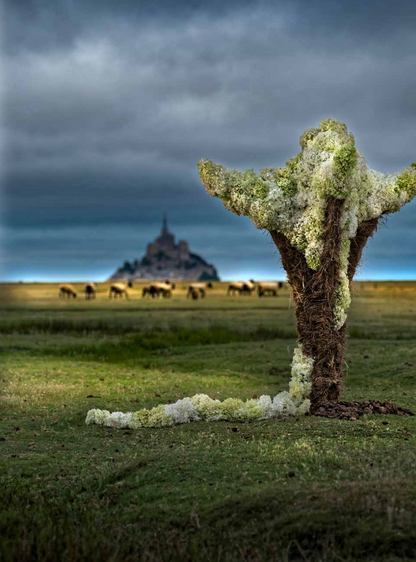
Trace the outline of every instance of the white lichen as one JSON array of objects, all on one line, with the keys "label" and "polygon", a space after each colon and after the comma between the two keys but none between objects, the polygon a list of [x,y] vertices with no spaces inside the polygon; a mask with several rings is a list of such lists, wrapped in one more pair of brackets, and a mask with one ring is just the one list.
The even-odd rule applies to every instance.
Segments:
[{"label": "white lichen", "polygon": [[313,370],[314,359],[304,354],[302,349],[302,345],[299,345],[297,349],[295,350],[292,362],[291,379],[289,385],[289,393],[291,399],[297,407],[307,399],[309,398],[312,385],[310,378]]},{"label": "white lichen", "polygon": [[265,395],[258,398],[245,401],[235,398],[229,398],[221,402],[204,394],[199,394],[189,398],[180,399],[173,404],[160,405],[149,410],[143,409],[133,413],[110,412],[106,410],[92,409],[87,414],[86,423],[118,428],[160,428],[197,421],[215,421],[224,420],[234,422],[247,422],[266,419],[287,417],[306,414],[309,410],[310,404],[309,397],[311,389],[311,375],[313,370],[314,360],[304,354],[301,345],[295,350],[292,366],[292,376],[289,386],[289,392],[284,391],[278,394],[273,398]]},{"label": "white lichen", "polygon": [[[257,228],[283,233],[294,247],[304,254],[308,267],[312,270],[318,270],[324,246],[326,206],[330,197],[344,201],[340,227],[342,231],[340,254],[339,279],[335,294],[334,325],[338,331],[345,323],[351,300],[348,275],[349,256],[351,243],[361,223],[397,211],[416,196],[416,163],[399,174],[387,175],[369,169],[362,154],[356,150],[354,138],[344,124],[332,119],[324,119],[318,128],[305,131],[299,140],[303,151],[287,162],[285,168],[265,168],[258,175],[252,170],[245,171],[227,170],[224,166],[202,159],[198,165],[201,179],[210,195],[221,198],[225,206],[235,214],[249,216]],[[180,400],[173,404],[160,405],[149,410],[145,409],[132,413],[111,412],[94,408],[87,413],[86,423],[122,428],[166,427],[194,421],[249,421],[306,414],[310,409],[311,377],[314,366],[314,359],[305,354],[300,344],[294,354],[289,392],[281,392],[274,397],[266,396],[245,401],[233,397],[220,401],[203,394]]]},{"label": "white lichen", "polygon": [[253,170],[242,172],[234,170],[230,171],[223,166],[203,159],[198,163],[201,180],[209,194],[221,198],[227,208],[236,214],[248,215],[257,228],[283,233],[294,247],[303,253],[310,269],[317,270],[320,264],[326,227],[325,212],[329,198],[343,199],[343,216],[341,226],[343,230],[343,255],[339,281],[335,296],[334,315],[335,326],[339,329],[344,325],[351,299],[347,276],[349,247],[347,242],[356,235],[359,224],[384,214],[396,212],[416,195],[416,164],[397,174],[383,174],[369,169],[363,155],[356,150],[354,136],[348,132],[346,125],[333,119],[324,119],[318,128],[305,131],[299,140],[303,151],[287,162],[284,168],[264,168],[256,175]]}]

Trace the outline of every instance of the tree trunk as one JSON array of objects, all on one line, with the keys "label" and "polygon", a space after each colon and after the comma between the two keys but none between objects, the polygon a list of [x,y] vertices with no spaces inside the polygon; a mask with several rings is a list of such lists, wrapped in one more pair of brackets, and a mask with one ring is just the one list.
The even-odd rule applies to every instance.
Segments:
[{"label": "tree trunk", "polygon": [[[328,201],[326,213],[326,232],[324,238],[324,247],[319,266],[316,271],[310,269],[303,254],[293,247],[284,235],[273,230],[270,234],[281,255],[283,266],[287,273],[289,282],[292,288],[296,311],[298,338],[304,353],[314,359],[314,366],[312,374],[311,413],[315,412],[323,403],[339,401],[343,380],[343,360],[347,333],[345,324],[338,331],[335,327],[334,310],[337,289],[339,284],[340,264],[339,258],[342,238],[341,223],[343,201],[333,198]],[[348,276],[351,283],[367,239],[374,231],[377,225],[377,219],[361,224],[356,236],[351,242]]]}]

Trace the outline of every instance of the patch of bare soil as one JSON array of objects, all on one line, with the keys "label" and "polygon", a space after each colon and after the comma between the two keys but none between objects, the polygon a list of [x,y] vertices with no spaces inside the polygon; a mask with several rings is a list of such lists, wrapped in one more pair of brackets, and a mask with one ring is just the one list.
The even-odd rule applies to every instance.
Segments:
[{"label": "patch of bare soil", "polygon": [[335,402],[328,402],[317,407],[312,413],[315,416],[324,417],[334,419],[341,419],[355,421],[365,414],[384,414],[405,415],[414,416],[415,414],[410,410],[399,406],[393,402],[389,401],[382,402],[375,400],[367,400],[369,401],[357,402],[349,402],[345,401]]}]

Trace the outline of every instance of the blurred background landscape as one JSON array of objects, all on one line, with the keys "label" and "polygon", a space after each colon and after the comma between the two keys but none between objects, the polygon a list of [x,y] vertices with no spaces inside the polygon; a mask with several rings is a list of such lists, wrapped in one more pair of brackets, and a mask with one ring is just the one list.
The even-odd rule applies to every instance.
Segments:
[{"label": "blurred background landscape", "polygon": [[[241,169],[280,166],[299,151],[299,136],[328,116],[344,121],[355,136],[358,149],[363,152],[371,168],[394,173],[416,160],[415,51],[416,4],[410,0],[401,0],[395,10],[388,0],[339,2],[306,0],[205,2],[195,0],[117,1],[29,0],[22,2],[5,0],[3,14],[2,152],[1,281],[106,280],[125,260],[133,261],[144,255],[147,243],[158,235],[163,212],[168,212],[170,229],[217,269],[221,279],[283,279],[285,275],[269,236],[253,228],[248,219],[229,215],[220,202],[207,196],[199,180],[196,165],[201,157]],[[416,279],[415,202],[390,219],[369,245],[358,277],[368,279]]]}]

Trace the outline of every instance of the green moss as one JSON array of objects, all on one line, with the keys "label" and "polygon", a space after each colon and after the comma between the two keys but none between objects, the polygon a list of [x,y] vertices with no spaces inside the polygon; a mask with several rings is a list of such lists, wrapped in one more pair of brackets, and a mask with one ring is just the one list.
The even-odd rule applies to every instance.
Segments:
[{"label": "green moss", "polygon": [[325,231],[325,227],[323,219],[324,215],[322,212],[322,215],[315,217],[311,217],[305,226],[305,234],[306,238],[310,240],[315,239],[323,235]]},{"label": "green moss", "polygon": [[297,224],[292,231],[286,233],[292,245],[296,247],[300,251],[305,254],[305,258],[310,269],[316,270],[320,264],[321,245],[320,243],[325,232],[325,213],[324,208],[314,207],[316,208],[310,208],[306,215]]},{"label": "green moss", "polygon": [[336,150],[334,157],[333,168],[334,166],[334,172],[337,177],[344,180],[350,175],[357,163],[357,158],[358,158],[356,149],[353,144],[344,144]]},{"label": "green moss", "polygon": [[360,200],[367,200],[372,191],[374,187],[372,179],[369,173],[366,173],[361,175],[361,182],[359,190],[360,196]]},{"label": "green moss", "polygon": [[345,322],[347,317],[346,313],[351,303],[351,298],[348,279],[345,275],[340,280],[338,287],[335,294],[334,318],[336,327],[339,330],[343,326]]},{"label": "green moss", "polygon": [[253,195],[258,199],[265,199],[268,195],[270,190],[266,183],[262,181],[257,177],[256,181],[253,187]]},{"label": "green moss", "polygon": [[297,186],[295,182],[291,179],[287,178],[281,178],[277,183],[278,185],[286,195],[290,196],[294,196],[297,192]]},{"label": "green moss", "polygon": [[327,177],[325,181],[319,180],[316,186],[318,192],[325,196],[330,195],[338,199],[344,199],[349,195],[351,186],[349,179],[357,163],[357,152],[355,146],[352,144],[344,144],[336,149],[333,160],[333,180]]},{"label": "green moss", "polygon": [[318,254],[315,254],[308,256],[306,259],[307,264],[309,268],[315,271],[318,269],[320,262],[320,257]]},{"label": "green moss", "polygon": [[341,271],[347,273],[348,267],[348,262],[351,244],[351,242],[349,238],[345,237],[342,240],[340,250],[340,265]]},{"label": "green moss", "polygon": [[334,198],[341,199],[346,199],[349,193],[349,185],[342,184],[336,183],[338,184],[333,183],[331,191],[328,194],[333,196]]},{"label": "green moss", "polygon": [[416,167],[416,163],[413,163],[410,169],[406,170],[398,176],[396,181],[395,188],[396,193],[400,194],[405,191],[413,198],[416,194],[416,172],[414,171]]},{"label": "green moss", "polygon": [[291,174],[289,170],[283,169],[282,171],[276,179],[276,182],[279,187],[286,195],[291,196],[295,195],[297,192],[297,185]]},{"label": "green moss", "polygon": [[210,185],[211,183],[211,179],[215,172],[215,164],[211,161],[203,160],[199,160],[198,165],[199,174],[204,185]]},{"label": "green moss", "polygon": [[[291,169],[285,168],[265,168],[260,171],[261,176],[263,180],[267,180],[272,181],[284,192],[284,194],[290,197],[294,196],[297,192],[297,186],[296,182],[292,176]],[[296,168],[294,162],[292,162],[292,169]],[[298,157],[296,157],[291,160],[294,160]]]},{"label": "green moss", "polygon": [[312,128],[307,130],[301,135],[300,140],[300,145],[302,149],[305,149],[308,143],[312,140],[319,134],[320,130],[315,128]]},{"label": "green moss", "polygon": [[263,199],[267,196],[269,192],[269,188],[262,178],[257,175],[254,170],[250,169],[240,174],[240,179],[239,183],[242,190],[248,198],[254,196]]},{"label": "green moss", "polygon": [[316,192],[317,194],[323,198],[327,198],[328,195],[332,194],[335,190],[334,184],[330,178],[326,178],[322,179],[318,174],[315,174],[312,181],[312,187]]},{"label": "green moss", "polygon": [[322,131],[333,131],[338,133],[342,135],[347,135],[347,128],[345,124],[341,122],[331,118],[329,118],[321,121],[319,128]]},{"label": "green moss", "polygon": [[298,154],[286,162],[286,165],[287,167],[292,173],[295,172],[299,163],[302,159],[302,153],[300,153]]},{"label": "green moss", "polygon": [[325,134],[321,134],[316,137],[311,144],[312,149],[318,152],[334,152],[339,144],[334,136],[330,134],[329,135]]},{"label": "green moss", "polygon": [[[201,159],[198,163],[199,174],[202,182],[210,195],[220,197],[226,203],[230,198],[230,192],[233,186],[233,184],[229,181],[232,174],[222,165],[213,163],[212,161]],[[237,174],[241,173],[233,171]]]}]

